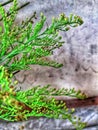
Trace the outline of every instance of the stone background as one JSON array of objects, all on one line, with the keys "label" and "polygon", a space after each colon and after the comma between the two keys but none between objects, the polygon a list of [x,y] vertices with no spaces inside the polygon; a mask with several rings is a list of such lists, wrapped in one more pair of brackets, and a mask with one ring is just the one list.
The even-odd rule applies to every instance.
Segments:
[{"label": "stone background", "polygon": [[[53,56],[50,58],[55,60],[65,65],[61,68],[57,69],[50,67],[35,66],[31,66],[32,70],[28,71],[21,71],[20,73],[16,74],[16,78],[19,82],[18,88],[20,85],[23,90],[31,88],[33,86],[40,84],[40,85],[51,84],[51,86],[60,88],[62,87],[66,88],[70,88],[73,87],[77,89],[81,89],[82,91],[87,93],[89,96],[93,96],[98,95],[98,79],[97,81],[98,73],[98,59],[97,61],[98,55],[98,21],[98,0],[84,0],[86,1],[80,0],[18,0],[20,5],[28,1],[32,2],[26,7],[19,11],[18,17],[17,18],[17,22],[20,22],[21,20],[31,16],[34,11],[38,12],[37,13],[37,16],[40,16],[41,11],[42,12],[46,15],[48,23],[48,25],[51,21],[52,16],[57,16],[61,13],[64,12],[67,16],[71,13],[77,14],[83,18],[84,22],[82,26],[72,29],[67,32],[63,33],[61,33],[65,42],[65,44],[59,49],[55,50]],[[22,125],[24,125],[26,130],[36,129],[39,130],[45,129],[46,130],[63,130],[61,129],[67,130],[72,129],[72,127],[70,123],[66,121],[43,118],[35,119],[37,118],[33,119],[32,119],[25,122],[11,123],[7,122],[0,122],[0,130],[19,130]],[[98,130],[98,108],[96,107],[92,107],[84,109],[86,108],[77,109],[76,111],[76,115],[79,115],[82,119],[84,121],[88,122],[88,128],[84,130]],[[6,6],[6,10],[7,9],[9,8],[10,4]],[[0,0],[0,2],[3,2],[8,0]]]},{"label": "stone background", "polygon": [[[67,16],[71,13],[81,16],[84,21],[84,23],[82,26],[72,29],[67,32],[63,33],[61,33],[65,42],[65,43],[60,49],[56,49],[54,52],[53,56],[50,58],[64,64],[63,68],[57,69],[50,67],[35,66],[31,66],[32,70],[28,71],[22,71],[16,75],[16,79],[19,81],[20,85],[24,89],[30,88],[38,84],[43,85],[47,84],[51,84],[51,86],[61,88],[61,87],[68,88],[73,88],[80,89],[84,92],[88,94],[89,96],[93,96],[98,95],[98,83],[97,79],[98,75],[98,59],[97,61],[98,55],[98,25],[97,27],[98,19],[98,14],[97,16],[98,11],[97,6],[98,8],[98,3],[97,1],[89,0],[84,1],[80,0],[29,0],[22,0],[24,1],[19,0],[19,4],[22,4],[28,1],[32,2],[31,3],[31,4],[21,10],[20,11],[17,18],[17,22],[20,22],[21,20],[31,16],[34,11],[38,12],[37,13],[38,18],[39,17],[41,12],[42,12],[46,15],[48,23],[49,24],[51,23],[51,19],[53,16],[58,17],[60,13],[64,12]],[[7,10],[10,5],[10,3],[7,7]]]}]

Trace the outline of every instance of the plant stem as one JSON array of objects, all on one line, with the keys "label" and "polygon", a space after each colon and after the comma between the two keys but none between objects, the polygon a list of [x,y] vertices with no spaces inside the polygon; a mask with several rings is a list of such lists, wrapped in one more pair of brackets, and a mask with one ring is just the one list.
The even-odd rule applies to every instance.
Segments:
[{"label": "plant stem", "polygon": [[19,72],[21,71],[19,70],[14,72],[13,71],[13,75],[14,75]]},{"label": "plant stem", "polygon": [[13,0],[9,0],[9,1],[2,3],[1,6],[5,6],[5,5],[10,3],[14,1]]},{"label": "plant stem", "polygon": [[17,8],[17,10],[19,10],[24,7],[28,5],[29,4],[31,3],[29,2],[26,3]]}]

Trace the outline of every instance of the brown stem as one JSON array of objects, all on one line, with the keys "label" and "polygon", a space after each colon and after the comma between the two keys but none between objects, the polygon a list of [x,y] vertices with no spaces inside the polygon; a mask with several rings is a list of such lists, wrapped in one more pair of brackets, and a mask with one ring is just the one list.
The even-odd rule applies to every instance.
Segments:
[{"label": "brown stem", "polygon": [[62,100],[67,104],[65,105],[69,108],[74,108],[83,107],[94,106],[98,105],[98,96],[94,97],[91,97],[86,99],[80,100],[81,99],[76,99]]},{"label": "brown stem", "polygon": [[31,108],[25,104],[21,102],[19,102],[19,106],[22,106],[23,107],[22,111],[27,110],[30,112],[32,111],[32,108]]}]

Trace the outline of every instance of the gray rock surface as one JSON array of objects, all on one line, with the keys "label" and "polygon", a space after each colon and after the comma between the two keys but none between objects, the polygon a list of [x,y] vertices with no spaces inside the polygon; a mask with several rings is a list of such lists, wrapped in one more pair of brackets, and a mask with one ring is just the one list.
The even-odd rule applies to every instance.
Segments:
[{"label": "gray rock surface", "polygon": [[[64,64],[63,68],[57,69],[50,67],[32,66],[31,65],[32,70],[28,71],[21,71],[20,73],[16,74],[16,78],[19,82],[19,85],[16,87],[21,86],[23,90],[31,88],[33,86],[40,84],[40,85],[51,84],[51,86],[61,88],[61,87],[68,88],[74,87],[76,89],[80,89],[84,92],[88,94],[90,96],[94,96],[98,95],[98,79],[97,81],[98,75],[98,29],[98,0],[84,0],[86,1],[80,0],[22,0],[18,0],[20,5],[28,1],[32,2],[26,7],[21,10],[20,11],[17,18],[17,22],[20,22],[21,20],[31,16],[34,11],[36,11],[38,16],[39,16],[42,11],[47,17],[47,20],[49,24],[51,21],[52,16],[57,16],[61,13],[64,12],[67,16],[71,13],[77,14],[78,15],[82,17],[84,21],[84,24],[80,27],[78,27],[74,29],[69,30],[68,32],[62,33],[63,39],[66,43],[59,49],[55,50],[53,56],[50,58]],[[53,119],[41,118],[38,119],[34,118],[36,119],[31,119],[27,121],[23,122],[14,123],[0,122],[0,130],[20,130],[21,126],[25,126],[24,130],[43,130],[41,129],[48,130],[68,130],[72,129],[72,128],[71,124],[67,121],[63,120],[57,120]],[[84,129],[85,130],[98,130],[98,107],[91,107],[84,109],[86,108],[77,109],[76,111],[76,115],[79,115],[82,119],[84,121],[88,122],[88,128]],[[6,9],[8,9],[10,5],[6,5]],[[8,0],[0,0],[0,2],[3,2]]]},{"label": "gray rock surface", "polygon": [[[53,56],[50,58],[64,64],[63,68],[57,69],[49,67],[35,66],[31,66],[32,70],[28,71],[23,71],[16,75],[17,80],[19,80],[22,87],[22,89],[26,89],[36,85],[39,84],[43,85],[47,84],[47,83],[52,85],[50,86],[61,88],[61,87],[68,88],[73,88],[79,89],[86,93],[90,96],[94,96],[98,95],[98,83],[97,79],[98,75],[98,59],[97,61],[98,55],[98,28],[97,24],[98,20],[97,9],[97,5],[98,3],[90,0],[86,0],[85,2],[81,0],[80,1],[74,0],[76,1],[69,0],[71,1],[63,0],[56,1],[49,0],[45,1],[31,0],[31,4],[21,10],[20,10],[19,14],[17,18],[17,22],[21,21],[21,20],[31,16],[34,11],[37,11],[37,15],[38,17],[42,11],[46,16],[49,25],[51,23],[51,19],[53,16],[58,17],[60,13],[64,12],[67,16],[71,13],[77,14],[78,15],[82,17],[84,21],[84,23],[82,26],[72,29],[67,32],[63,33],[61,33],[65,42],[65,43],[60,49],[56,49],[54,52]],[[26,0],[21,2],[20,0],[19,0],[21,5],[22,4],[28,0]]]}]

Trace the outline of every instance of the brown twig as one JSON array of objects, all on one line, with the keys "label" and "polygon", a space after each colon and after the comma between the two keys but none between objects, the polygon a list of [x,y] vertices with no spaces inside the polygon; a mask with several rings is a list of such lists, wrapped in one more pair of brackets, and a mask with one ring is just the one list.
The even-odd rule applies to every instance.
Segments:
[{"label": "brown twig", "polygon": [[69,108],[74,108],[85,107],[94,106],[98,105],[98,96],[94,97],[92,97],[85,99],[79,100],[81,99],[71,99],[67,100],[69,99],[66,100],[62,100],[67,104],[65,105]]}]

